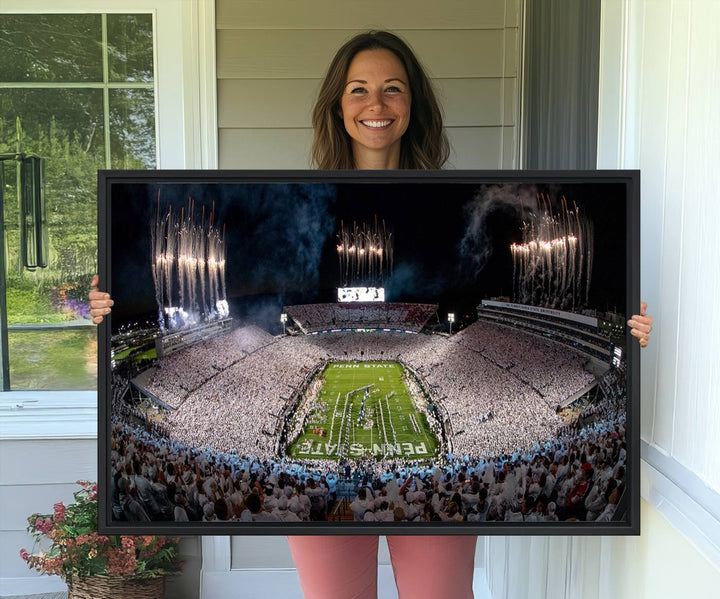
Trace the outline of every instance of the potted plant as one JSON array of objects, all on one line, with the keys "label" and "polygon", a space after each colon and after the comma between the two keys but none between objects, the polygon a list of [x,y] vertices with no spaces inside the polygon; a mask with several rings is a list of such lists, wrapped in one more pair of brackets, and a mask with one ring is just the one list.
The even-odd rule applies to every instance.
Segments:
[{"label": "potted plant", "polygon": [[36,539],[32,554],[21,548],[20,555],[29,566],[42,574],[60,575],[67,584],[69,599],[159,599],[163,598],[165,577],[180,571],[182,567],[177,550],[179,539],[159,536],[106,536],[98,534],[97,484],[78,480],[81,489],[74,493],[75,501],[66,506],[62,503],[55,504],[53,515],[34,514],[28,517],[28,532]]}]

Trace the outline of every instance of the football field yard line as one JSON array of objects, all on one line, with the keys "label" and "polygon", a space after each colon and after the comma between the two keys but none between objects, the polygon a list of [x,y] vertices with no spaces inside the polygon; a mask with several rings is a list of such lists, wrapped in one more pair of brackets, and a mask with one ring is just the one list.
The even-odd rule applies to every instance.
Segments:
[{"label": "football field yard line", "polygon": [[388,419],[392,433],[393,433],[393,443],[397,443],[397,436],[396,432],[394,428],[394,424],[392,420],[392,411],[390,408],[389,400],[387,394],[385,397],[385,401],[388,413]]},{"label": "football field yard line", "polygon": [[328,437],[330,443],[332,443],[332,439],[337,410],[337,406],[339,402],[340,398],[340,392],[338,392],[337,398],[336,398],[333,411],[331,417],[331,426],[330,431]]},{"label": "football field yard line", "polygon": [[[292,446],[291,454],[300,457],[308,455],[322,459],[354,459],[370,455],[377,459],[390,456],[399,459],[432,459],[440,440],[435,438],[429,426],[430,419],[421,406],[417,406],[405,377],[410,375],[398,361],[368,361],[361,362],[350,361],[329,363],[323,371],[323,386],[320,396],[324,406],[318,406],[316,414],[322,415],[306,425]],[[419,431],[410,430],[409,421],[415,421]],[[362,421],[359,414],[364,400],[365,408]],[[321,428],[320,434],[311,432],[316,428]],[[335,431],[335,420],[341,419]],[[295,451],[300,447],[304,448],[300,453]],[[377,440],[375,434],[376,426],[378,431]],[[337,405],[342,400],[343,406]]]}]

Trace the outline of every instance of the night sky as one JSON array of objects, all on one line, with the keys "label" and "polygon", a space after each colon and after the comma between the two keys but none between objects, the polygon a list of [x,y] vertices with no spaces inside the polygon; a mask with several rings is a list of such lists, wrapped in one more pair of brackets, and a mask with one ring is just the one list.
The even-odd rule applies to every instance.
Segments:
[{"label": "night sky", "polygon": [[[394,271],[385,286],[387,301],[440,303],[440,312],[471,313],[481,299],[493,296],[513,296],[511,242],[521,242],[521,210],[537,212],[536,194],[540,191],[553,199],[553,212],[559,209],[559,198],[564,195],[571,206],[574,201],[594,225],[594,263],[589,308],[623,310],[625,294],[626,185],[607,181],[556,185],[540,184],[472,184],[465,182],[403,182],[375,179],[370,182],[300,183],[113,183],[110,194],[111,278],[109,289],[115,301],[112,316],[113,331],[130,322],[155,318],[157,311],[151,268],[151,228],[159,202],[161,213],[166,213],[169,205],[178,213],[192,197],[197,222],[204,206],[206,219],[214,204],[215,224],[225,227],[227,262],[227,290],[232,316],[276,331],[283,304],[335,301],[341,280],[336,245],[341,219],[347,229],[354,223],[384,221],[394,240]],[[101,243],[107,243],[107,236],[101,230]]]}]

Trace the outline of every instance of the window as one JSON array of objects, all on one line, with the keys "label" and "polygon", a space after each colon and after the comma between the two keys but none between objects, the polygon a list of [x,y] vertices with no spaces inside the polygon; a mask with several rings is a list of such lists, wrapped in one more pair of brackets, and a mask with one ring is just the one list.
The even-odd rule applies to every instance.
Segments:
[{"label": "window", "polygon": [[[0,167],[2,190],[2,222],[4,259],[6,310],[2,318],[4,380],[4,389],[93,389],[96,385],[97,357],[96,330],[90,321],[85,300],[96,265],[96,171],[101,168],[155,168],[156,162],[155,92],[153,14],[16,14],[0,16]],[[46,245],[46,266],[42,260],[27,261],[27,219],[22,208],[29,194],[19,175],[23,157],[42,158],[43,202],[33,221]]]}]

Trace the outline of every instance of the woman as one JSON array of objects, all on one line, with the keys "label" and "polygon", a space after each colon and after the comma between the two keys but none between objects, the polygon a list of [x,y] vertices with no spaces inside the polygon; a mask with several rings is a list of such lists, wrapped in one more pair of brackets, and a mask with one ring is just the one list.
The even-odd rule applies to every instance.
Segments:
[{"label": "woman", "polygon": [[[442,128],[442,116],[429,79],[409,47],[399,37],[387,32],[370,32],[357,35],[341,47],[331,63],[322,85],[312,118],[314,133],[312,156],[315,165],[322,169],[440,169],[449,156],[449,146]],[[304,593],[310,599],[353,597],[362,599],[376,597],[378,536],[295,536],[288,539]],[[391,536],[387,539],[400,598],[413,597],[417,599],[442,597],[471,598],[476,536]],[[113,304],[108,294],[94,290],[90,293],[92,321],[100,323]],[[645,312],[645,304],[629,323],[642,346],[646,345],[652,320]]]}]

